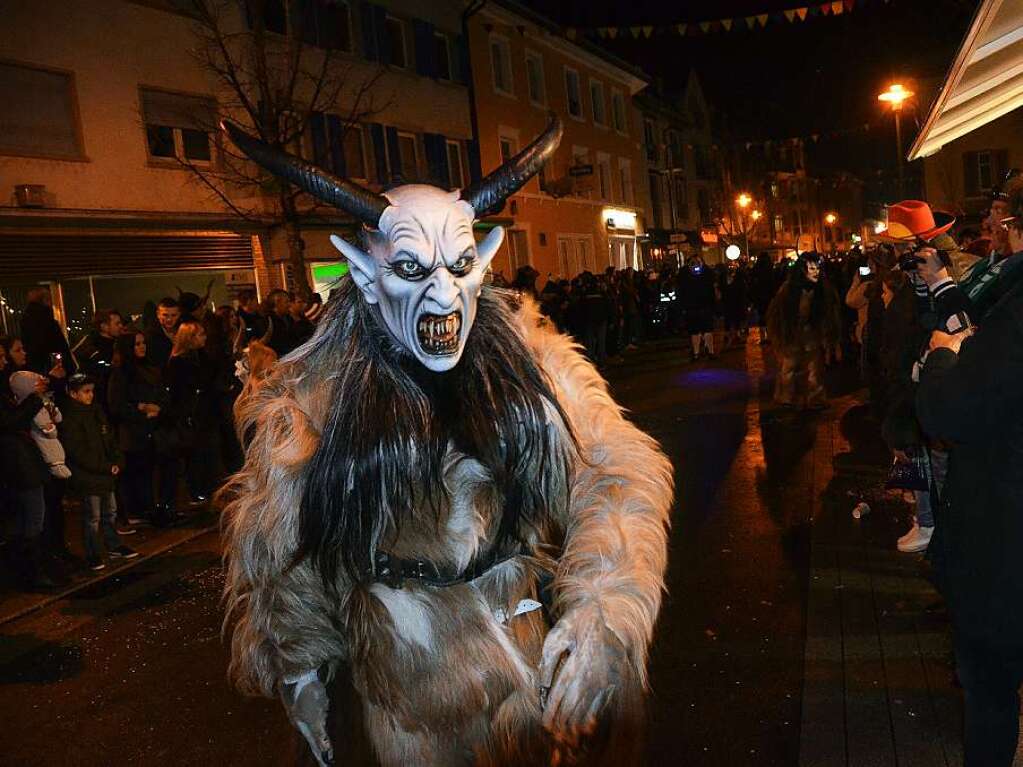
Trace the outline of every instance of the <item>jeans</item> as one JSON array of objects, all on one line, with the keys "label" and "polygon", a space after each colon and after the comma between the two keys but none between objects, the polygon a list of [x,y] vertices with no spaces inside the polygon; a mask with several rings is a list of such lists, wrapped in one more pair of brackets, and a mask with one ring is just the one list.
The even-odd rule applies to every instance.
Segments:
[{"label": "jeans", "polygon": [[601,322],[585,329],[586,336],[584,344],[593,362],[598,365],[603,365],[607,358],[607,349],[606,345],[607,331],[608,326],[606,322]]},{"label": "jeans", "polygon": [[17,491],[15,497],[15,503],[17,511],[15,533],[18,537],[28,540],[37,539],[43,531],[46,509],[43,486],[39,485],[38,487]]},{"label": "jeans", "polygon": [[964,691],[965,706],[964,739],[964,767],[1011,767],[1017,747],[1020,709],[1019,687],[1023,681],[1023,646],[1010,649],[993,646],[986,641],[970,639],[958,635],[955,642],[957,672]]},{"label": "jeans", "polygon": [[915,498],[915,516],[917,525],[921,527],[934,527],[935,520],[932,502],[932,494],[928,491],[913,491]]},{"label": "jeans", "polygon": [[117,509],[115,494],[110,492],[102,495],[89,495],[84,498],[83,519],[83,539],[86,556],[90,559],[96,559],[100,558],[99,538],[101,529],[107,553],[121,546],[121,541],[116,531],[115,524]]}]

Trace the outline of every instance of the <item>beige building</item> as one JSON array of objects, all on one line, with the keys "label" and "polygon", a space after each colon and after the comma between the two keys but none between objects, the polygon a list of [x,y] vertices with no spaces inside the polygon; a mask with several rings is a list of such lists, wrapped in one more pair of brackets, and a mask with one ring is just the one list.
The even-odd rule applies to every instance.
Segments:
[{"label": "beige building", "polygon": [[[262,293],[291,282],[284,263],[288,245],[263,197],[233,189],[224,200],[181,163],[216,171],[226,147],[213,127],[221,115],[237,116],[234,97],[192,55],[199,47],[195,19],[173,9],[188,5],[167,0],[57,0],[47,3],[7,0],[0,35],[0,127],[0,292],[4,301],[0,331],[15,332],[26,288],[44,282],[53,286],[58,311],[73,336],[81,332],[95,308],[116,307],[129,316],[141,314],[146,303],[182,289],[202,294],[211,279],[213,301],[225,302],[241,287],[254,286]],[[378,189],[397,182],[426,179],[454,187],[466,182],[470,125],[461,31],[461,6],[456,0],[426,3],[391,0],[386,5],[325,0],[267,1],[267,26],[279,46],[296,30],[293,22],[301,9],[307,22],[301,34],[312,62],[330,48],[339,77],[346,78],[335,110],[313,115],[300,147],[304,154]],[[337,272],[338,256],[326,238],[329,232],[351,230],[351,221],[329,209],[303,224],[307,269],[321,291],[329,285],[316,277]],[[360,86],[376,78],[368,101],[360,103],[361,122],[347,131],[339,131]],[[248,22],[242,13],[223,22],[231,32],[246,32]]]}]

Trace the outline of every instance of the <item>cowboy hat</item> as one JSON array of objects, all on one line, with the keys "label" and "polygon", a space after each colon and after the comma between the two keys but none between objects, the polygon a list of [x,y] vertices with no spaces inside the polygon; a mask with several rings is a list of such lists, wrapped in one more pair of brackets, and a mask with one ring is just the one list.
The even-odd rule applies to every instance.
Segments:
[{"label": "cowboy hat", "polygon": [[933,211],[927,203],[919,200],[906,200],[888,206],[888,222],[887,229],[878,234],[881,239],[894,242],[906,242],[914,240],[929,240],[948,231],[956,221],[955,217],[950,214],[938,211]]}]

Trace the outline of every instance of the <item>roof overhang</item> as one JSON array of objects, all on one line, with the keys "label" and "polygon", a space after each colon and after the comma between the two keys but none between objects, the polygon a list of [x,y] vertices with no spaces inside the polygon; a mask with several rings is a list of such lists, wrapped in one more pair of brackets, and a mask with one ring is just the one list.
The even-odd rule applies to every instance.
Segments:
[{"label": "roof overhang", "polygon": [[910,150],[908,159],[913,160],[934,154],[946,144],[983,126],[1023,105],[1023,0],[983,0],[975,14],[970,27],[939,93],[931,107],[921,130]]}]

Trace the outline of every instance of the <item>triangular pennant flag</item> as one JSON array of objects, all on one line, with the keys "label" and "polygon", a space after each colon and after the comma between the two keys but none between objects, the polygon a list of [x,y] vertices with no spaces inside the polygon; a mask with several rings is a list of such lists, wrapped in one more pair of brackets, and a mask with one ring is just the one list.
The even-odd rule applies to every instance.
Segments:
[{"label": "triangular pennant flag", "polygon": [[831,11],[831,2],[827,2],[821,5],[819,10],[822,15],[829,15]]},{"label": "triangular pennant flag", "polygon": [[680,36],[685,36],[687,29],[687,24],[678,24],[676,28]]},{"label": "triangular pennant flag", "polygon": [[699,23],[700,30],[705,34],[709,32],[712,23],[709,21],[704,21]]},{"label": "triangular pennant flag", "polygon": [[633,36],[633,38],[638,39],[641,33],[641,28],[638,26],[634,26],[629,28]]},{"label": "triangular pennant flag", "polygon": [[785,17],[790,23],[794,21],[795,16],[797,12],[795,9],[791,9],[783,11]]},{"label": "triangular pennant flag", "polygon": [[758,22],[761,27],[766,27],[768,20],[768,14],[764,13],[766,14],[761,14],[756,17]]},{"label": "triangular pennant flag", "polygon": [[746,16],[745,19],[747,25],[750,30],[754,29],[756,22],[756,16]]},{"label": "triangular pennant flag", "polygon": [[649,39],[653,32],[653,26],[645,26],[642,30],[644,36]]},{"label": "triangular pennant flag", "polygon": [[808,17],[814,18],[818,17],[821,13],[821,9],[817,6],[811,6],[808,10]]},{"label": "triangular pennant flag", "polygon": [[807,17],[809,8],[805,7],[795,9],[795,13],[801,21],[805,21]]},{"label": "triangular pennant flag", "polygon": [[834,0],[831,5],[831,10],[833,15],[841,15],[844,10],[844,5],[843,0]]},{"label": "triangular pennant flag", "polygon": [[720,22],[722,26],[726,31],[730,31],[732,27],[733,21],[732,19],[721,19]]},{"label": "triangular pennant flag", "polygon": [[811,137],[815,144],[816,143],[820,137],[819,134],[812,134]]}]

